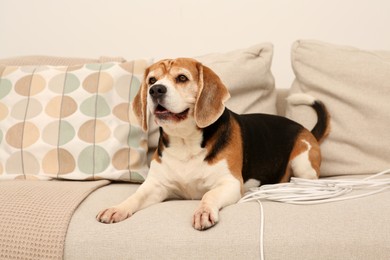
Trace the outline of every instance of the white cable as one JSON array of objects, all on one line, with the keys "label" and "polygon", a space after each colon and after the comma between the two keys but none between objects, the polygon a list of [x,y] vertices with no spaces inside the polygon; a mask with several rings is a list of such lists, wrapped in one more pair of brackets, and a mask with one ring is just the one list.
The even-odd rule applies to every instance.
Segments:
[{"label": "white cable", "polygon": [[[325,203],[358,198],[367,196],[382,192],[390,188],[390,178],[386,178],[376,179],[381,176],[390,173],[390,168],[384,171],[360,180],[352,179],[338,179],[334,180],[328,179],[312,180],[296,178],[291,178],[290,183],[284,183],[268,185],[264,185],[257,188],[252,188],[238,203],[253,201],[257,201],[260,206],[260,259],[264,260],[264,211],[261,199],[276,201],[293,204],[316,204]],[[354,190],[363,189],[374,189],[375,190],[366,193],[350,196],[338,197]]]},{"label": "white cable", "polygon": [[[317,204],[360,198],[382,192],[390,188],[390,178],[385,178],[377,179],[381,176],[390,173],[390,169],[389,169],[363,179],[325,179],[311,180],[292,177],[290,183],[284,183],[268,185],[264,185],[256,188],[253,188],[240,199],[239,203],[251,201],[255,201],[263,199],[293,204]],[[342,196],[355,190],[371,190],[361,194],[341,197]]]},{"label": "white cable", "polygon": [[264,213],[263,206],[260,200],[257,200],[260,206],[260,259],[263,260],[264,260],[264,241],[263,243],[264,235]]}]

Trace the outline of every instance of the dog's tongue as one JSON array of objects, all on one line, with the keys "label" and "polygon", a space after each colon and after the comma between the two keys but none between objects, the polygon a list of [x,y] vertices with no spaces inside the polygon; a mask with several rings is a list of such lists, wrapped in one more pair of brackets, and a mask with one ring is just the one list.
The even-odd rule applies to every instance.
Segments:
[{"label": "dog's tongue", "polygon": [[180,120],[185,119],[189,110],[190,109],[187,109],[180,113],[173,113],[165,108],[159,104],[156,108],[155,110],[155,114],[158,118],[163,119],[168,119],[168,118]]},{"label": "dog's tongue", "polygon": [[167,110],[167,109],[160,105],[159,104],[156,108],[155,113],[160,114],[164,114],[171,113],[171,112]]}]

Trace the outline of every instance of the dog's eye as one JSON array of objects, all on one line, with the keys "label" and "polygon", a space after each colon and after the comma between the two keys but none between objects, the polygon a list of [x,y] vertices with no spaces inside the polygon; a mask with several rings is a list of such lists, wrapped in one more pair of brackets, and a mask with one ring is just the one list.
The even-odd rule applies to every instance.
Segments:
[{"label": "dog's eye", "polygon": [[184,82],[188,81],[188,79],[184,74],[183,76],[182,74],[178,76],[176,80],[179,82]]},{"label": "dog's eye", "polygon": [[157,82],[157,79],[154,77],[149,78],[149,81],[148,81],[150,85],[151,85]]}]

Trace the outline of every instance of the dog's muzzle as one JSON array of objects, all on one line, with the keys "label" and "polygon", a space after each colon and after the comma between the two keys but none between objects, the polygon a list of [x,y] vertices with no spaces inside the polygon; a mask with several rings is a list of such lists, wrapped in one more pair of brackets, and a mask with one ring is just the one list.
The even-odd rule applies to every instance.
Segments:
[{"label": "dog's muzzle", "polygon": [[156,119],[165,120],[169,120],[180,121],[186,119],[189,109],[185,109],[185,110],[179,113],[174,113],[170,111],[164,107],[164,102],[163,100],[167,92],[167,88],[164,85],[160,84],[156,84],[149,89],[149,94],[151,97],[156,106],[154,111],[154,115],[158,118]]}]

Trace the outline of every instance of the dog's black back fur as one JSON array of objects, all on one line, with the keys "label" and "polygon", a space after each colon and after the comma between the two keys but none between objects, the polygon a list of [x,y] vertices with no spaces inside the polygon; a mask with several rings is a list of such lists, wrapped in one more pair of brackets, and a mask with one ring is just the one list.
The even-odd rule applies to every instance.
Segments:
[{"label": "dog's black back fur", "polygon": [[301,125],[284,117],[265,114],[256,114],[238,115],[231,112],[235,119],[240,124],[243,142],[243,152],[244,150],[242,175],[244,182],[250,179],[256,179],[260,181],[261,185],[266,184],[270,184],[279,182],[285,173],[289,158],[299,132],[304,128]]},{"label": "dog's black back fur", "polygon": [[242,176],[244,182],[250,179],[256,179],[260,181],[262,185],[279,182],[285,173],[289,158],[299,132],[304,128],[301,125],[284,117],[265,114],[252,114],[238,115],[226,108],[219,119],[211,125],[203,129],[203,140],[201,146],[204,148],[211,137],[216,136],[216,143],[205,158],[206,161],[212,160],[218,153],[226,147],[230,140],[232,131],[230,121],[232,119],[237,121],[241,129],[243,148]]},{"label": "dog's black back fur", "polygon": [[279,182],[285,173],[289,158],[299,132],[304,128],[301,125],[284,117],[264,114],[255,114],[239,115],[232,113],[239,124],[240,123],[243,142],[244,157],[242,173],[244,182],[250,179],[255,179],[260,181],[261,185],[275,183]]}]

